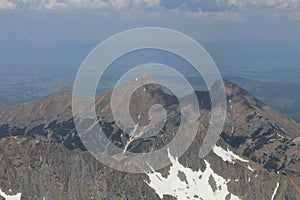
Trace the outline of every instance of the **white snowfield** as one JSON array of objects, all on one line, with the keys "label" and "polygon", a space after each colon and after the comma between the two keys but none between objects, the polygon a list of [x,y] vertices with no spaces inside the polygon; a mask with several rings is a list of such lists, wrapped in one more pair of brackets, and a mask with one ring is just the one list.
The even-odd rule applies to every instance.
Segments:
[{"label": "white snowfield", "polygon": [[4,199],[5,197],[5,200],[21,200],[21,193],[17,193],[16,195],[9,195],[5,194],[0,188],[0,197],[1,195]]},{"label": "white snowfield", "polygon": [[199,168],[199,171],[194,171],[191,169],[185,167],[179,163],[178,158],[173,158],[168,150],[168,156],[173,165],[170,168],[168,178],[163,177],[159,172],[154,171],[147,173],[150,180],[151,181],[146,183],[152,188],[153,188],[160,198],[162,199],[164,195],[170,195],[175,197],[179,200],[193,199],[197,200],[202,199],[218,200],[222,200],[226,198],[233,200],[241,199],[228,191],[227,183],[231,180],[227,180],[215,173],[210,167],[210,163],[205,160],[206,168],[203,173]]},{"label": "white snowfield", "polygon": [[215,145],[213,149],[211,150],[215,153],[214,154],[221,158],[226,162],[226,161],[230,163],[235,164],[235,161],[239,160],[239,161],[248,163],[249,161],[242,158],[235,154],[231,151],[229,149],[225,150],[222,148]]}]

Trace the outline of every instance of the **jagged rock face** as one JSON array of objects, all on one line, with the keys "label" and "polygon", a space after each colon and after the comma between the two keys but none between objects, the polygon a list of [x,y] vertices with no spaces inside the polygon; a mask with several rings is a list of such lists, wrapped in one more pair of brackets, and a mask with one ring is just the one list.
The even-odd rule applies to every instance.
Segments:
[{"label": "jagged rock face", "polygon": [[[63,145],[54,143],[48,144],[36,139],[30,139],[22,137],[9,137],[0,140],[0,172],[1,176],[0,181],[0,188],[8,194],[14,194],[18,192],[22,192],[22,199],[53,199],[128,199],[133,196],[136,199],[149,199],[145,195],[153,200],[158,198],[151,188],[148,187],[144,181],[148,178],[144,175],[134,175],[123,173],[107,168],[92,157],[89,153],[78,150],[69,151]],[[138,186],[135,184],[138,182]]]},{"label": "jagged rock face", "polygon": [[295,137],[300,134],[300,127],[295,121],[284,116],[275,111],[247,93],[247,92],[232,84],[228,84],[227,88],[228,104],[227,123],[223,130],[222,137],[231,147],[235,148],[238,153],[264,166],[266,169],[280,173],[298,173],[300,164],[299,153],[299,147],[294,140]]},{"label": "jagged rock face", "polygon": [[[198,157],[199,150],[209,124],[210,112],[210,100],[208,92],[197,92],[201,115],[198,133],[193,143],[188,150],[177,160],[170,150],[170,159],[175,159],[174,165],[149,174],[133,174],[123,173],[106,167],[97,161],[86,151],[74,127],[74,123],[71,114],[71,94],[65,89],[36,102],[15,106],[0,106],[0,188],[9,194],[9,189],[13,189],[12,193],[22,192],[22,199],[86,199],[188,199],[201,199],[206,192],[211,191],[210,197],[225,199],[300,199],[300,195],[298,187],[300,180],[299,176],[300,152],[296,137],[299,137],[300,125],[275,111],[258,100],[239,87],[225,81],[228,104],[228,111],[225,126],[219,142],[212,152],[204,160]],[[138,139],[126,146],[130,138],[120,129],[112,119],[110,103],[111,90],[103,93],[96,99],[96,110],[100,120],[100,124],[108,138],[119,147],[134,152],[148,152],[162,147],[172,139],[180,123],[176,120],[180,114],[178,99],[166,90],[156,85],[148,85],[144,88],[139,88],[131,99],[132,103],[130,112],[135,122],[147,126],[149,119],[148,111],[151,105],[159,103],[164,106],[168,113],[169,120],[162,131],[148,139]],[[173,183],[172,187],[161,189],[161,185],[168,182]],[[194,191],[194,188],[199,188],[195,194],[187,194],[177,191]],[[202,190],[201,183],[209,186],[208,190]],[[20,117],[18,112],[31,113]],[[55,109],[43,116],[50,107]],[[199,175],[195,181],[189,176]]]}]

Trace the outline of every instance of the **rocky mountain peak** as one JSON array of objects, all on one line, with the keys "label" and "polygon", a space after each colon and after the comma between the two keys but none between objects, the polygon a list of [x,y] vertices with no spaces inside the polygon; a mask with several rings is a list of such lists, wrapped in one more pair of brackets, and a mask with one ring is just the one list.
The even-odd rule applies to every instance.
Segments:
[{"label": "rocky mountain peak", "polygon": [[[200,159],[198,154],[210,120],[210,100],[208,92],[195,92],[198,98],[201,115],[199,129],[194,141],[187,151],[178,159],[170,149],[168,158],[175,161],[172,166],[166,167],[158,171],[145,174],[132,174],[120,172],[105,166],[94,159],[85,149],[76,131],[72,116],[71,103],[72,95],[69,90],[65,88],[40,100],[28,103],[10,106],[3,106],[0,124],[0,189],[8,195],[14,195],[20,192],[24,199],[86,199],[182,199],[187,197],[198,199],[206,195],[200,188],[206,187],[210,197],[219,197],[229,199],[299,199],[298,185],[300,184],[299,173],[300,165],[299,124],[287,117],[277,112],[235,84],[224,81],[227,98],[227,111],[226,122],[219,141],[205,159]],[[111,113],[111,102],[112,90],[104,92],[95,99],[97,113],[100,120],[100,125],[105,135],[113,144],[122,149],[133,152],[148,152],[159,149],[171,141],[180,123],[175,120],[179,118],[180,111],[177,98],[165,88],[157,84],[147,84],[138,88],[130,98],[130,114],[134,121],[142,126],[147,126],[149,109],[153,104],[162,104],[170,116],[168,122],[159,133],[148,138],[138,138],[133,140],[130,134],[126,134],[113,119]],[[120,98],[115,106],[120,106],[123,102]],[[144,80],[139,77],[131,81],[137,82]]]}]

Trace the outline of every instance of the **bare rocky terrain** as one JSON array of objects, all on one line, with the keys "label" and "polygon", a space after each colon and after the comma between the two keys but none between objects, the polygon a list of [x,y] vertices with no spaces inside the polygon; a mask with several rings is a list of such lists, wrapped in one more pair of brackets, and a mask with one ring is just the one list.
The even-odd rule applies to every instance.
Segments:
[{"label": "bare rocky terrain", "polygon": [[[187,151],[177,161],[171,150],[169,158],[177,162],[154,173],[154,177],[149,174],[133,174],[121,172],[105,166],[92,157],[82,143],[75,129],[71,108],[72,94],[67,88],[61,90],[38,101],[12,106],[0,105],[0,187],[3,192],[13,195],[17,193],[22,193],[22,199],[162,199],[211,199],[200,195],[209,195],[216,199],[268,199],[289,200],[300,199],[300,192],[299,188],[300,180],[300,125],[293,120],[279,113],[263,103],[238,86],[224,80],[227,94],[227,114],[225,126],[218,143],[205,159],[199,159],[198,154],[210,120],[210,98],[208,92],[196,92],[201,113],[199,129],[194,141]],[[131,99],[131,114],[136,123],[146,126],[149,122],[148,109],[155,104],[162,104],[167,111],[168,117],[166,125],[159,133],[149,139],[137,139],[127,146],[130,137],[117,126],[112,117],[110,104],[111,90],[103,93],[95,99],[96,109],[102,129],[111,142],[120,148],[133,152],[149,152],[162,147],[174,137],[173,133],[178,127],[180,122],[176,120],[180,114],[178,99],[164,88],[154,84],[139,88]],[[167,183],[172,178],[176,189],[159,187],[159,183]],[[203,189],[204,185],[209,185],[208,189]],[[174,180],[180,181],[175,184]],[[172,166],[177,168],[173,170]]]}]

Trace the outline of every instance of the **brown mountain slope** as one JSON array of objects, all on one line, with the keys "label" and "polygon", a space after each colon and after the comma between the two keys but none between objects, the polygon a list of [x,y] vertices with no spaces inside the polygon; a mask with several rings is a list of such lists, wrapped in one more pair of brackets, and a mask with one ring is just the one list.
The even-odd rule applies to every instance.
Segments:
[{"label": "brown mountain slope", "polygon": [[[84,149],[76,132],[71,113],[71,94],[65,90],[49,96],[43,99],[29,104],[17,105],[7,109],[1,116],[0,135],[1,140],[0,157],[0,188],[7,192],[11,189],[7,185],[11,186],[17,192],[22,192],[24,199],[40,199],[44,196],[48,199],[57,199],[59,193],[62,199],[86,199],[85,193],[94,194],[93,199],[160,199],[159,189],[147,184],[160,174],[164,177],[180,176],[180,180],[185,183],[184,188],[177,188],[178,191],[193,188],[184,177],[195,173],[201,184],[204,179],[206,170],[213,175],[206,184],[210,184],[213,191],[227,192],[226,200],[236,195],[239,199],[299,199],[300,195],[298,186],[300,182],[300,146],[293,140],[298,137],[300,128],[299,124],[275,111],[236,85],[225,81],[228,102],[226,122],[218,144],[204,160],[198,157],[199,150],[209,124],[210,110],[210,102],[208,92],[197,92],[201,114],[200,119],[200,125],[196,138],[188,150],[179,159],[179,163],[172,165],[181,167],[181,171],[172,171],[170,166],[160,170],[153,176],[143,174],[137,175],[122,173],[104,166],[93,159]],[[153,104],[162,103],[170,115],[169,121],[162,131],[148,139],[138,139],[127,145],[130,138],[116,124],[112,119],[110,102],[111,90],[103,93],[96,98],[97,112],[106,135],[114,144],[121,148],[134,152],[147,152],[160,148],[168,143],[173,137],[179,124],[176,120],[180,113],[178,106],[178,101],[175,97],[160,86],[151,84],[138,89],[131,99],[131,115],[135,122],[146,126],[149,121],[148,110]],[[176,194],[172,190],[169,196],[166,191],[163,199],[176,199]],[[36,125],[25,130],[17,126],[20,124],[24,127],[27,123]],[[49,190],[45,190],[41,180],[47,183]],[[218,181],[225,179],[224,185],[220,186]],[[90,181],[80,177],[91,177]],[[47,117],[42,117],[45,112]],[[203,189],[199,188],[200,194]],[[162,178],[157,182],[165,180]]]},{"label": "brown mountain slope", "polygon": [[[25,127],[32,123],[36,125],[49,122],[57,119],[64,120],[72,118],[71,103],[72,94],[68,88],[63,88],[57,92],[39,100],[33,102],[15,105],[0,105],[0,125],[7,124],[15,125],[19,127]],[[289,137],[294,138],[299,137],[300,124],[296,122],[292,119],[276,111],[248,93],[248,92],[236,85],[227,81],[224,81],[226,89],[228,102],[228,112],[235,122],[244,122],[246,127],[247,121],[251,118],[257,115],[266,119],[271,122],[276,122],[277,125],[285,131]],[[166,99],[157,100],[158,103],[164,101],[164,104],[170,104],[175,103],[172,99],[172,97],[166,97],[171,94],[166,92],[166,90],[157,85],[146,85],[147,90],[145,93],[141,87],[135,94],[135,102],[143,102],[143,106],[138,106],[133,102],[138,108],[132,108],[140,110],[140,112],[146,112],[150,105],[154,103],[153,99],[166,98]],[[112,90],[109,90],[96,97],[96,111],[99,116],[106,117],[112,119],[110,105],[110,101]],[[210,108],[210,102],[209,95],[205,92],[197,92],[199,99],[199,103],[200,109]],[[136,115],[137,110],[133,111],[132,115]],[[148,102],[145,106],[144,102]]]},{"label": "brown mountain slope", "polygon": [[48,121],[51,121],[57,119],[66,119],[70,118],[71,114],[71,91],[67,88],[63,88],[57,92],[41,99],[36,101],[15,105],[9,105],[6,109],[0,110],[0,125],[6,124],[10,124],[14,126],[23,127],[32,127]]}]

